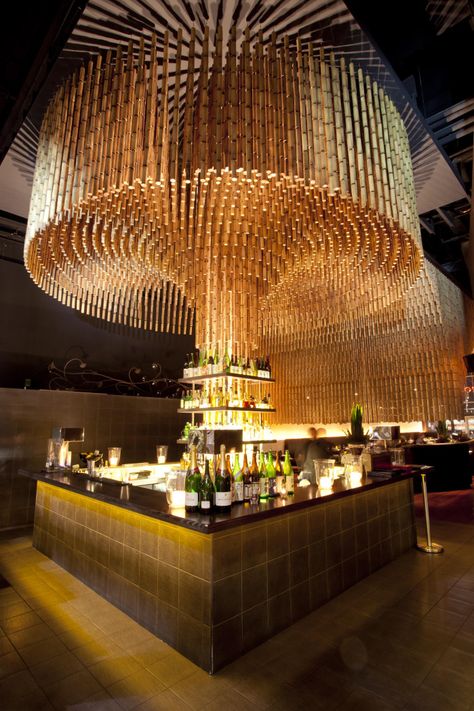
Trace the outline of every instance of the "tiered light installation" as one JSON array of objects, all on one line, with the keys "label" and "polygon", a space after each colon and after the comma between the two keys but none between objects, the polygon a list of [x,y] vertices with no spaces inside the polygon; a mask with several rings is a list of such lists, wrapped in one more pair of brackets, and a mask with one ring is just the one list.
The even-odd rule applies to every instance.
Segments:
[{"label": "tiered light installation", "polygon": [[400,300],[419,275],[421,263],[418,220],[407,135],[397,109],[376,83],[353,65],[326,55],[314,46],[272,36],[267,44],[231,29],[225,52],[221,28],[211,48],[207,32],[199,41],[199,52],[194,29],[189,39],[155,38],[98,57],[71,77],[55,94],[43,120],[25,249],[25,262],[35,282],[51,296],[87,314],[141,328],[178,333],[196,332],[196,345],[203,350],[237,353],[247,357],[271,347],[272,360],[293,352],[300,338],[302,349],[336,341],[349,322],[353,333]]}]

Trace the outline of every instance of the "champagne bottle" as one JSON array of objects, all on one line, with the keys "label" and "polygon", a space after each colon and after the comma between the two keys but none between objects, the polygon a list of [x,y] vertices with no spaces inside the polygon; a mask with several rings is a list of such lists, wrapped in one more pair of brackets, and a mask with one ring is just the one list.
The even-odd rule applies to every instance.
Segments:
[{"label": "champagne bottle", "polygon": [[269,452],[267,457],[266,468],[266,474],[268,482],[268,493],[269,497],[273,497],[277,496],[276,483],[276,471],[272,454],[273,453]]},{"label": "champagne bottle", "polygon": [[201,474],[197,462],[197,456],[196,447],[191,447],[191,461],[186,475],[185,486],[185,507],[186,511],[191,512],[198,511],[199,505],[199,497]]},{"label": "champagne bottle", "polygon": [[252,504],[257,504],[259,499],[260,493],[260,477],[259,468],[257,462],[257,456],[255,448],[252,455],[252,462],[250,470],[251,484],[251,494],[250,499]]},{"label": "champagne bottle", "polygon": [[199,510],[203,513],[209,513],[213,507],[214,493],[215,495],[214,485],[211,478],[210,473],[209,460],[206,458],[204,475],[201,479],[199,497]]},{"label": "champagne bottle", "polygon": [[231,477],[230,477],[226,467],[225,450],[225,445],[221,445],[219,466],[216,473],[215,482],[215,506],[218,511],[226,512],[230,511],[232,501],[231,486]]},{"label": "champagne bottle", "polygon": [[243,471],[240,467],[239,457],[237,453],[235,455],[233,471],[233,503],[242,503],[244,499],[244,488]]},{"label": "champagne bottle", "polygon": [[285,477],[282,466],[280,458],[281,451],[277,451],[275,466],[276,474],[276,490],[278,494],[281,494],[284,488],[286,491],[285,482]]},{"label": "champagne bottle", "polygon": [[283,467],[283,471],[285,475],[285,479],[286,489],[287,495],[294,495],[294,475],[290,459],[289,451],[287,449],[285,452],[285,457]]},{"label": "champagne bottle", "polygon": [[244,451],[243,464],[241,472],[243,484],[243,500],[248,503],[251,499],[252,491],[252,479],[248,463],[247,455]]},{"label": "champagne bottle", "polygon": [[268,481],[266,469],[266,465],[264,453],[260,452],[259,470],[260,490],[260,499],[264,500],[268,498],[269,494],[268,485]]}]

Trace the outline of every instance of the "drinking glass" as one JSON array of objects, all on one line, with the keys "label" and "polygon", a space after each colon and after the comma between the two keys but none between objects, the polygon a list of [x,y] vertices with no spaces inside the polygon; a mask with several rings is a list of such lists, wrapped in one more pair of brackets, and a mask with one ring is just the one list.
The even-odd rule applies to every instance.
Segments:
[{"label": "drinking glass", "polygon": [[168,446],[169,445],[156,445],[156,451],[157,463],[160,464],[165,464],[167,460]]},{"label": "drinking glass", "polygon": [[403,465],[405,462],[405,452],[403,448],[393,448],[390,453],[391,459],[391,463],[394,465]]},{"label": "drinking glass", "polygon": [[108,447],[108,456],[109,466],[112,467],[118,466],[120,464],[121,452],[121,447]]},{"label": "drinking glass", "polygon": [[331,490],[334,480],[334,471],[335,459],[322,459],[320,460],[313,460],[314,464],[316,485],[322,490]]}]

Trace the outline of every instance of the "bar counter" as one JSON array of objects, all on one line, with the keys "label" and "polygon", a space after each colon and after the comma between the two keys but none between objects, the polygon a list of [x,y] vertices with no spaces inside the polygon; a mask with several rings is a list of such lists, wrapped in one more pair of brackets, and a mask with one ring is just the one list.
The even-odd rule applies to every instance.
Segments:
[{"label": "bar counter", "polygon": [[315,487],[298,488],[293,498],[271,500],[253,508],[247,504],[233,506],[230,514],[199,515],[169,510],[164,493],[136,487],[96,481],[70,473],[21,472],[25,476],[38,480],[33,543],[40,550],[187,657],[211,673],[288,626],[413,546],[416,541],[413,507],[413,487],[410,473],[384,481],[365,481],[352,489],[337,481],[333,493],[321,496]]}]

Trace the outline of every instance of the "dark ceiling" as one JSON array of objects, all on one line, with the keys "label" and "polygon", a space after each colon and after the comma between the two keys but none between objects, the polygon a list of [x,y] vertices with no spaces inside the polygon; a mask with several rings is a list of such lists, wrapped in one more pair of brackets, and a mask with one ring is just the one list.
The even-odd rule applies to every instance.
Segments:
[{"label": "dark ceiling", "polygon": [[[449,158],[467,193],[471,193],[472,171],[472,140],[474,123],[473,60],[473,23],[472,0],[398,0],[392,3],[361,0],[347,0],[346,5],[369,39],[393,68],[404,91],[409,94],[426,127]],[[30,111],[46,80],[54,69],[56,62],[88,3],[84,0],[49,0],[42,3],[29,3],[26,13],[23,3],[9,3],[2,16],[6,29],[0,47],[0,163],[6,154],[14,138]],[[469,280],[462,253],[468,239],[470,204],[466,198],[421,215],[423,245],[428,257],[435,263],[466,292],[470,293]],[[5,245],[13,216],[0,215],[0,255],[5,254]],[[13,234],[14,245],[9,245],[7,252],[17,249],[24,226],[20,220]],[[116,4],[123,9],[125,5],[117,0]],[[272,4],[276,8],[282,3],[276,2]]]}]

